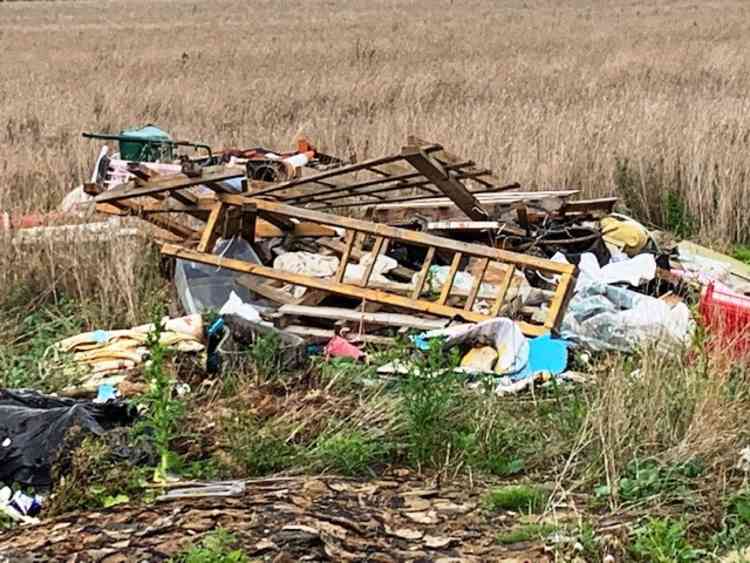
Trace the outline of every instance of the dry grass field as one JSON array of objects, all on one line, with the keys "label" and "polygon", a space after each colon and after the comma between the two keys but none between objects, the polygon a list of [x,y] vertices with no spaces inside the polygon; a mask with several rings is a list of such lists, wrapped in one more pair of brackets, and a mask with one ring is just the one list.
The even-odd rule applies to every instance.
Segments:
[{"label": "dry grass field", "polygon": [[[493,169],[502,182],[518,181],[527,189],[576,187],[586,196],[619,195],[624,208],[638,219],[722,246],[750,243],[750,3],[746,0],[413,0],[290,1],[286,0],[0,2],[0,212],[53,211],[67,192],[90,175],[99,144],[81,138],[81,131],[112,132],[153,122],[177,137],[223,147],[288,147],[300,131],[329,153],[363,159],[398,150],[410,133],[433,141]],[[437,424],[467,418],[476,455],[494,451],[502,462],[521,455],[528,471],[554,472],[555,492],[585,491],[600,513],[605,503],[591,492],[605,487],[604,497],[657,498],[656,505],[637,505],[627,517],[639,524],[647,514],[691,515],[690,531],[712,554],[750,543],[750,507],[739,525],[729,495],[741,490],[748,507],[747,475],[735,469],[739,449],[748,443],[746,418],[750,402],[748,371],[695,347],[682,357],[669,358],[647,351],[634,358],[611,357],[575,367],[599,373],[598,384],[563,402],[558,397],[515,403],[475,398],[465,402],[438,397]],[[7,387],[33,382],[51,390],[53,382],[31,378],[45,343],[83,329],[127,326],[147,319],[153,304],[166,302],[168,284],[158,276],[156,254],[141,242],[19,246],[0,236],[0,382]],[[368,396],[351,400],[349,388],[340,393],[366,431],[381,428],[369,422],[373,412],[390,420],[402,403]],[[449,441],[445,467],[472,463],[470,454],[451,452]],[[658,460],[662,473],[638,473],[638,459]],[[706,466],[699,480],[682,475],[695,459]],[[270,433],[289,430],[282,415],[263,428]],[[396,423],[382,432],[395,444],[405,439]],[[245,448],[255,456],[256,428],[249,428]],[[334,383],[345,376],[335,372],[325,392],[339,393]],[[685,555],[679,561],[702,560],[683,544]],[[327,418],[315,403],[312,417]],[[21,342],[25,361],[13,356]]]},{"label": "dry grass field", "polygon": [[[0,2],[0,175],[0,210],[14,212],[55,209],[64,194],[90,174],[98,145],[80,138],[81,131],[111,131],[152,122],[181,138],[225,146],[288,146],[300,130],[334,154],[364,158],[398,149],[410,132],[441,143],[494,169],[502,180],[521,182],[525,188],[578,187],[587,195],[618,194],[636,217],[655,224],[684,226],[714,243],[746,242],[750,236],[747,196],[750,191],[750,5],[743,0],[637,2],[633,1],[474,0],[255,2],[226,1],[192,2],[134,0],[125,2]],[[61,260],[24,251],[23,258],[7,248],[1,254],[3,290],[26,278],[18,264],[46,263],[41,282],[63,276],[51,264],[76,262],[75,293],[104,292],[109,304],[119,300],[108,291],[90,287],[73,248]],[[105,284],[99,267],[106,256],[92,258],[99,285]],[[109,284],[114,288],[128,285],[119,276]]]}]

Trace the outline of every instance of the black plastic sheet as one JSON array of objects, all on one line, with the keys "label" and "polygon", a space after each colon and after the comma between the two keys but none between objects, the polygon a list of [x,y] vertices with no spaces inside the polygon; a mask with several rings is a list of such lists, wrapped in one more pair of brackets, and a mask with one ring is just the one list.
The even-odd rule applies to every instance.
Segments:
[{"label": "black plastic sheet", "polygon": [[136,413],[133,407],[122,401],[110,401],[103,404],[44,395],[34,391],[20,390],[0,390],[0,482],[13,483],[45,487],[51,485],[50,471],[63,444],[66,432],[74,426],[96,435],[101,435],[113,428],[131,424],[135,419]]}]

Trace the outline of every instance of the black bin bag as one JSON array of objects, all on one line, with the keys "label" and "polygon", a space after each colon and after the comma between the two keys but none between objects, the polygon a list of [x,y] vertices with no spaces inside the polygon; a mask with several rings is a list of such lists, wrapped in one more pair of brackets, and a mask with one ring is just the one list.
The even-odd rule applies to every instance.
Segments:
[{"label": "black bin bag", "polygon": [[0,389],[0,483],[18,483],[39,487],[51,486],[51,469],[63,444],[66,432],[76,426],[85,432],[101,435],[115,427],[132,424],[136,416],[135,408],[122,401],[111,401],[99,404],[88,401],[48,396],[34,391]]}]

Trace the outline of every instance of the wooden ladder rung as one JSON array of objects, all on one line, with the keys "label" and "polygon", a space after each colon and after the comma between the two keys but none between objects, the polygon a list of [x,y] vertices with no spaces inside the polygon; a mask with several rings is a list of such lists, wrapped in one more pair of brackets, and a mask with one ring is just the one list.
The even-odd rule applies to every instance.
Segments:
[{"label": "wooden ladder rung", "polygon": [[435,247],[429,247],[421,269],[417,276],[414,288],[411,295],[411,299],[419,299],[423,290],[430,268],[436,252]]},{"label": "wooden ladder rung", "polygon": [[460,252],[456,252],[453,257],[446,281],[443,285],[441,293],[438,302],[441,305],[446,303],[451,292],[456,274],[458,270],[463,254]]},{"label": "wooden ladder rung", "polygon": [[339,266],[334,278],[337,283],[341,283],[344,279],[347,265],[355,240],[357,236],[357,232],[353,230],[346,230],[345,246],[341,256]]},{"label": "wooden ladder rung", "polygon": [[492,309],[491,314],[492,317],[496,317],[499,313],[501,308],[504,303],[507,293],[511,285],[516,269],[515,265],[511,264],[506,264],[507,268],[506,272],[497,295],[497,297]]},{"label": "wooden ladder rung", "polygon": [[377,236],[371,252],[372,259],[367,266],[360,282],[360,287],[367,287],[371,276],[378,258],[382,252],[387,251],[388,240],[381,236]]},{"label": "wooden ladder rung", "polygon": [[482,258],[479,263],[479,268],[466,302],[464,308],[467,311],[471,311],[473,307],[480,290],[483,279],[489,264],[489,258]]}]

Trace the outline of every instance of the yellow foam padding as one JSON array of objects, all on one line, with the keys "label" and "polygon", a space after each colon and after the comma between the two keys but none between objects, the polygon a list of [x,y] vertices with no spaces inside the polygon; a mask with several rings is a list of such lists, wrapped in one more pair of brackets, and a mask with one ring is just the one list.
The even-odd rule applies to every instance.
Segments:
[{"label": "yellow foam padding", "polygon": [[629,255],[635,254],[641,251],[646,245],[648,241],[648,233],[645,228],[636,222],[624,221],[619,220],[613,217],[603,217],[600,222],[605,241],[623,249]]},{"label": "yellow foam padding", "polygon": [[493,368],[498,356],[497,350],[490,346],[484,346],[486,347],[474,348],[467,353],[462,359],[460,365],[463,368],[467,368],[478,371],[487,373],[492,372]]}]

